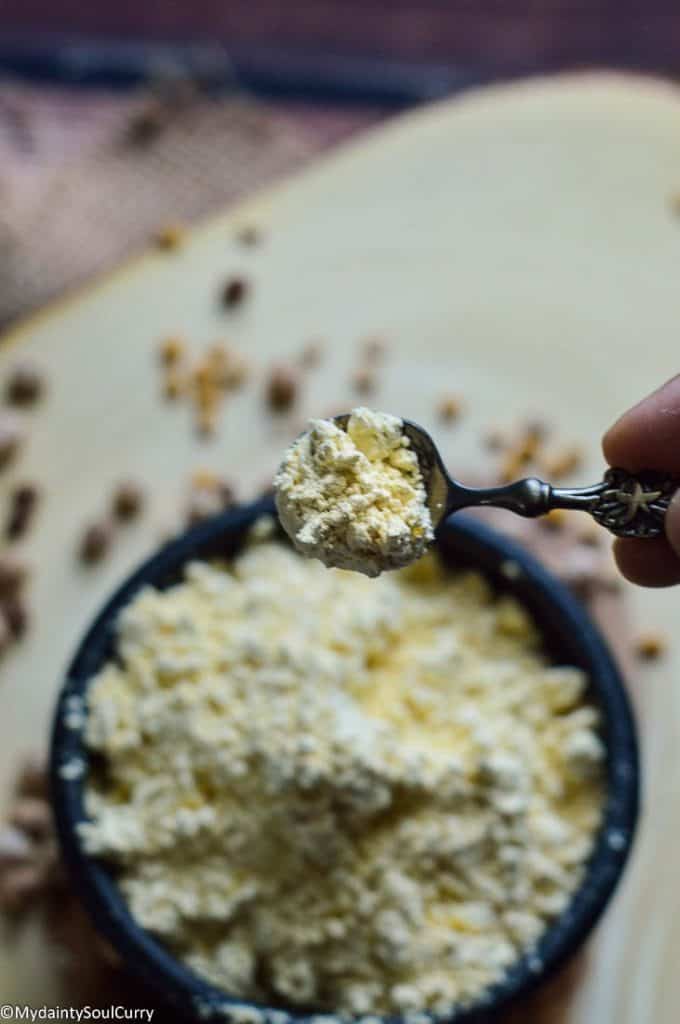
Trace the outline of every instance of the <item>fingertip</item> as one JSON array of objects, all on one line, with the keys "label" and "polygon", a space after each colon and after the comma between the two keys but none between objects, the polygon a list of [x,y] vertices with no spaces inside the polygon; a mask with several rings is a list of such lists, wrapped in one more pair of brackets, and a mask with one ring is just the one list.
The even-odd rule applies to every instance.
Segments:
[{"label": "fingertip", "polygon": [[625,578],[636,585],[648,587],[665,587],[680,583],[680,559],[664,536],[652,539],[617,538],[613,547],[614,556],[618,569]]},{"label": "fingertip", "polygon": [[621,415],[603,435],[602,447],[605,458],[609,465],[622,467],[632,471],[643,469],[654,469],[671,472],[680,472],[680,375],[677,375]]}]

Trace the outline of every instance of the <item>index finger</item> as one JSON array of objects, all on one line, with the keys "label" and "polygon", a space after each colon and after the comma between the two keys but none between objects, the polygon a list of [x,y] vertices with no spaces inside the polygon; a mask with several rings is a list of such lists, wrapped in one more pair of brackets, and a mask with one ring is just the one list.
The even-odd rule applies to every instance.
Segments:
[{"label": "index finger", "polygon": [[680,472],[680,374],[670,380],[625,413],[610,427],[602,440],[603,452],[608,463],[634,472],[643,469],[654,469],[673,473]]}]

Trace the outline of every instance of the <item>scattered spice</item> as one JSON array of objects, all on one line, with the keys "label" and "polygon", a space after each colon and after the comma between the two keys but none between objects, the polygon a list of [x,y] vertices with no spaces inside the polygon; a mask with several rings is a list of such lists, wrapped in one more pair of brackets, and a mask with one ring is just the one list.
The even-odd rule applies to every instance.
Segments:
[{"label": "scattered spice", "polygon": [[163,364],[167,367],[175,367],[184,357],[186,353],[186,346],[184,340],[177,336],[172,336],[162,340],[160,348],[160,357]]},{"label": "scattered spice", "polygon": [[230,309],[236,307],[242,303],[246,297],[250,289],[249,283],[245,278],[238,276],[233,276],[228,279],[224,285],[221,293],[222,303],[225,307]]},{"label": "scattered spice", "polygon": [[362,395],[367,395],[373,393],[376,388],[376,380],[375,375],[372,369],[368,367],[361,367],[353,373],[351,383],[354,391]]},{"label": "scattered spice", "polygon": [[108,552],[112,541],[112,531],[110,525],[106,522],[98,522],[90,525],[86,528],[81,538],[79,551],[81,560],[89,565],[101,561]]},{"label": "scattered spice", "polygon": [[9,403],[15,405],[31,405],[38,401],[44,392],[45,384],[43,372],[34,364],[27,362],[22,362],[14,366],[10,372],[6,387],[6,398]]},{"label": "scattered spice", "polygon": [[4,467],[11,462],[25,438],[23,423],[17,415],[4,411],[0,416],[0,469]]},{"label": "scattered spice", "polygon": [[139,516],[143,508],[144,502],[144,492],[140,484],[132,480],[128,480],[119,484],[113,493],[112,502],[113,512],[116,518],[122,521],[129,521]]},{"label": "scattered spice", "polygon": [[272,369],[267,383],[266,394],[267,403],[275,411],[284,411],[290,408],[296,401],[298,392],[298,379],[296,373],[291,367],[284,365],[278,365]]},{"label": "scattered spice", "polygon": [[181,224],[167,224],[158,231],[155,236],[155,242],[157,247],[163,251],[175,251],[182,245],[186,237],[186,230]]},{"label": "scattered spice", "polygon": [[655,660],[665,654],[668,646],[667,639],[662,633],[655,631],[647,631],[638,636],[635,643],[635,650],[638,657],[643,660]]},{"label": "scattered spice", "polygon": [[26,483],[16,487],[10,497],[9,512],[5,529],[5,536],[10,540],[16,540],[25,535],[31,524],[37,506],[39,495],[38,489],[34,484]]},{"label": "scattered spice", "polygon": [[462,410],[462,402],[456,395],[449,395],[442,398],[438,404],[437,411],[439,418],[446,423],[452,423],[460,417]]}]

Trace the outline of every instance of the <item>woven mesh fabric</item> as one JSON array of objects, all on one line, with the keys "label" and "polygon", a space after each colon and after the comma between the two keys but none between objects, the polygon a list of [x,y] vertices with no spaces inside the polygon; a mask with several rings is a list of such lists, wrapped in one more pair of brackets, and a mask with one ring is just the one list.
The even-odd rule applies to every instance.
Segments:
[{"label": "woven mesh fabric", "polygon": [[190,90],[159,97],[156,93],[93,95],[52,91],[0,81],[0,325],[42,303],[90,275],[113,265],[129,252],[143,247],[165,223],[187,223],[291,172],[324,147],[349,133],[366,119],[350,115],[302,115],[296,110],[266,105],[238,95],[214,99]]}]

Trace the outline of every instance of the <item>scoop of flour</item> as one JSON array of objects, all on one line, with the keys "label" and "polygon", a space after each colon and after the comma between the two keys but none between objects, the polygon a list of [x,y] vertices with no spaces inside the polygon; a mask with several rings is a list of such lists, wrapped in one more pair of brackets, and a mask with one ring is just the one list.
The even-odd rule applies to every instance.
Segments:
[{"label": "scoop of flour", "polygon": [[419,558],[433,538],[433,530],[424,483],[416,454],[403,430],[402,420],[389,414],[358,408],[351,413],[345,431],[332,420],[320,419],[310,421],[309,429],[288,450],[274,481],[277,507],[282,524],[297,549],[306,556],[317,558],[327,566],[355,570],[369,576],[378,576],[384,570],[401,568]]}]

